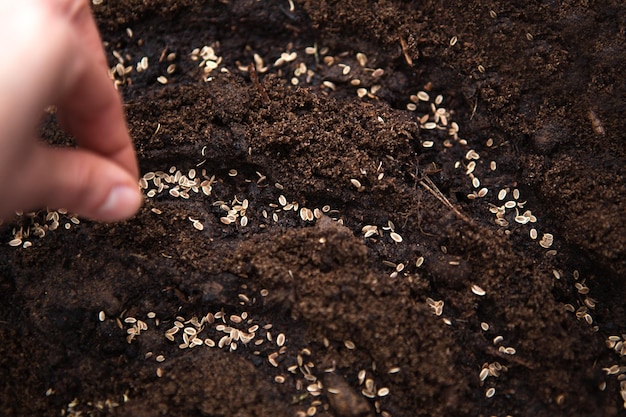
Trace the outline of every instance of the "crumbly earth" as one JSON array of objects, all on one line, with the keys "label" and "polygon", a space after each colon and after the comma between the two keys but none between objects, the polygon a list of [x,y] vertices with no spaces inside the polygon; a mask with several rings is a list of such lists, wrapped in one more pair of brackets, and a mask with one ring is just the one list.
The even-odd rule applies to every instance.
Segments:
[{"label": "crumbly earth", "polygon": [[[99,224],[46,210],[6,221],[0,230],[0,412],[4,416],[305,416],[623,416],[626,358],[618,352],[626,330],[626,148],[623,140],[626,85],[626,6],[620,1],[589,2],[457,1],[218,1],[104,1],[93,8],[104,37],[114,79],[125,99],[129,126],[136,143],[146,192],[146,204],[135,218],[119,224]],[[43,121],[42,136],[51,143],[71,144],[50,115]],[[59,214],[59,227],[42,238],[24,235],[36,225],[52,225]],[[153,174],[164,182],[178,180],[179,188],[158,190]],[[205,186],[185,190],[180,175]],[[210,345],[187,347],[195,338]]]}]

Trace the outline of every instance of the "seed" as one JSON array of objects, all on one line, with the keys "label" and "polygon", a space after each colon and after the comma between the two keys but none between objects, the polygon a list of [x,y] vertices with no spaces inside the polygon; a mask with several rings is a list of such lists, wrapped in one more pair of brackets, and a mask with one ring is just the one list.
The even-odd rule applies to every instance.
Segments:
[{"label": "seed", "polygon": [[471,290],[475,295],[482,296],[486,295],[486,292],[482,288],[477,285],[474,284],[471,286]]},{"label": "seed", "polygon": [[232,340],[230,336],[226,335],[225,334],[218,342],[218,346],[220,349],[230,344]]},{"label": "seed", "polygon": [[486,380],[489,375],[490,375],[489,368],[483,368],[480,372],[479,377],[480,381],[482,381]]},{"label": "seed", "polygon": [[538,234],[537,230],[534,228],[533,227],[530,231],[530,238],[534,240],[537,238]]},{"label": "seed", "polygon": [[475,176],[472,180],[472,184],[474,188],[479,188],[480,186],[480,180],[476,177]]},{"label": "seed", "polygon": [[248,225],[248,217],[246,216],[242,216],[240,220],[240,223],[242,227],[244,227]]},{"label": "seed", "polygon": [[204,228],[203,224],[199,221],[194,221],[193,223],[193,227],[198,230],[203,230]]},{"label": "seed", "polygon": [[429,97],[428,93],[427,93],[423,91],[419,91],[417,94],[417,98],[421,101],[429,101],[430,97]]},{"label": "seed", "polygon": [[356,54],[356,58],[360,66],[364,67],[367,63],[367,57],[364,53],[360,53],[360,52]]},{"label": "seed", "polygon": [[276,340],[276,344],[280,347],[281,347],[284,345],[285,341],[285,335],[282,333],[281,333],[277,336]]},{"label": "seed", "polygon": [[156,373],[157,377],[161,378],[163,375],[163,370],[161,368],[157,368]]},{"label": "seed", "polygon": [[402,242],[403,240],[401,236],[398,233],[392,232],[390,234],[391,239],[398,243]]},{"label": "seed", "polygon": [[498,194],[498,200],[502,201],[503,200],[505,199],[507,194],[507,190],[505,189],[501,189]]},{"label": "seed", "polygon": [[362,186],[359,180],[355,179],[351,179],[350,181],[355,188],[360,189]]},{"label": "seed", "polygon": [[415,266],[419,268],[424,262],[424,258],[425,257],[421,256],[417,258]]},{"label": "seed", "polygon": [[281,375],[277,375],[274,379],[276,383],[277,383],[281,384],[285,382],[285,377]]},{"label": "seed", "polygon": [[159,76],[157,79],[157,80],[159,83],[164,85],[168,83],[168,79],[164,76]]},{"label": "seed", "polygon": [[422,144],[423,147],[426,148],[432,148],[434,146],[434,142],[432,141],[424,141]]},{"label": "seed", "polygon": [[345,340],[344,343],[345,347],[350,350],[354,350],[356,348],[355,343],[349,340]]},{"label": "seed", "polygon": [[529,218],[521,215],[519,215],[515,217],[514,221],[521,224],[525,224],[529,222]]},{"label": "seed", "polygon": [[100,322],[101,322],[105,321],[106,317],[106,315],[104,311],[100,311],[98,315],[98,318]]},{"label": "seed", "polygon": [[22,240],[18,238],[11,240],[9,243],[10,246],[15,247],[20,246],[22,244]]},{"label": "seed", "polygon": [[481,325],[481,329],[484,331],[488,331],[490,327],[488,323],[484,322],[482,322]]},{"label": "seed", "polygon": [[485,393],[486,398],[492,398],[495,394],[495,388],[489,388]]},{"label": "seed", "polygon": [[365,380],[366,375],[366,371],[364,370],[360,370],[357,376],[358,377],[359,385],[362,385]]},{"label": "seed", "polygon": [[377,392],[377,394],[380,398],[381,397],[387,396],[390,392],[389,388],[385,387],[381,387]]},{"label": "seed", "polygon": [[553,235],[548,233],[545,233],[539,243],[543,248],[548,248],[552,246],[553,240]]},{"label": "seed", "polygon": [[516,207],[516,204],[518,204],[514,201],[507,201],[504,205],[505,208],[510,209]]},{"label": "seed", "polygon": [[157,362],[161,362],[165,361],[165,357],[163,355],[158,355],[155,359]]},{"label": "seed", "polygon": [[458,40],[457,36],[453,36],[450,40],[450,46],[454,46],[457,42]]},{"label": "seed", "polygon": [[431,130],[435,129],[437,126],[438,125],[434,122],[428,122],[423,125],[423,127],[424,129]]}]

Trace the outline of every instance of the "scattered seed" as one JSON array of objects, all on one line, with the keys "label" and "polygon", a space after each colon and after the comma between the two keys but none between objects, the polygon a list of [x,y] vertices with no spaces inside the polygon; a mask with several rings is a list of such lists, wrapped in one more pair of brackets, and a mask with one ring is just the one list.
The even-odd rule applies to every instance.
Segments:
[{"label": "scattered seed", "polygon": [[381,397],[387,396],[390,392],[389,388],[385,387],[381,387],[377,392],[377,394],[380,398]]},{"label": "scattered seed", "polygon": [[417,97],[420,101],[424,101],[426,102],[430,100],[429,94],[424,91],[420,91],[417,93]]},{"label": "scattered seed", "polygon": [[356,348],[355,343],[349,340],[345,340],[344,343],[345,347],[350,350],[354,350]]},{"label": "scattered seed", "polygon": [[471,286],[471,290],[475,295],[482,296],[486,295],[486,292],[479,286],[474,284]]},{"label": "scattered seed", "polygon": [[285,341],[285,335],[282,333],[281,333],[277,336],[276,340],[276,344],[280,347],[281,347],[284,345]]},{"label": "scattered seed", "polygon": [[104,311],[100,311],[98,315],[98,318],[100,322],[104,322],[106,318],[106,315]]},{"label": "scattered seed", "polygon": [[398,243],[402,242],[403,241],[402,237],[398,233],[392,232],[390,234],[391,239]]},{"label": "scattered seed", "polygon": [[495,394],[495,388],[490,388],[486,390],[485,394],[486,398],[492,398]]}]

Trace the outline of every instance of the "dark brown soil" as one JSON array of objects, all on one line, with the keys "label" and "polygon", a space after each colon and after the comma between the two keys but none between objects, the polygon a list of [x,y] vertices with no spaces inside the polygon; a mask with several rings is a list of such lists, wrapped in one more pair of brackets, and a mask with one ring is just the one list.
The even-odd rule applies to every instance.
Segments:
[{"label": "dark brown soil", "polygon": [[[288,1],[106,1],[94,8],[113,67],[121,60],[129,73],[115,76],[126,102],[130,130],[136,142],[142,172],[195,169],[203,181],[215,176],[210,195],[190,191],[188,200],[163,191],[149,198],[137,217],[120,224],[75,223],[61,214],[60,227],[41,238],[23,236],[33,247],[9,247],[17,232],[45,222],[46,212],[19,217],[0,228],[0,414],[6,416],[304,416],[475,416],[624,416],[620,382],[626,374],[626,359],[606,344],[609,337],[626,338],[626,150],[623,140],[626,86],[626,6],[620,1],[584,2],[293,0],[293,11]],[[251,342],[180,349],[182,330],[170,342],[164,335],[178,321],[207,316],[216,321],[203,323],[199,337],[224,342],[224,325],[255,333]],[[429,112],[438,94],[448,127],[428,130],[418,119]],[[222,61],[206,75],[190,53],[208,45]],[[507,209],[501,226],[489,208],[517,202],[519,215],[530,209],[537,222],[516,223],[514,209]],[[51,117],[43,123],[43,137],[56,144],[69,142]],[[248,224],[242,227],[240,206],[236,224],[224,224],[225,206],[244,205]],[[144,321],[147,327],[129,341],[130,317]],[[418,91],[428,92],[430,103],[419,101],[414,112],[406,109]],[[265,62],[257,64],[257,78],[247,72],[256,52]],[[294,60],[274,65],[282,52],[297,52]],[[555,237],[550,247],[538,244],[547,232]],[[473,173],[467,174],[472,149],[477,153]],[[448,133],[452,121],[459,125],[458,139]],[[148,56],[149,68],[138,72],[137,63]],[[375,225],[378,233],[365,237],[363,227]],[[480,370],[491,365],[492,373],[482,382]],[[293,75],[302,62],[310,72]],[[485,296],[472,293],[473,284],[485,290]],[[444,301],[440,317],[431,305]],[[367,55],[365,66],[358,63],[357,52]],[[467,196],[485,187],[485,197]]]}]

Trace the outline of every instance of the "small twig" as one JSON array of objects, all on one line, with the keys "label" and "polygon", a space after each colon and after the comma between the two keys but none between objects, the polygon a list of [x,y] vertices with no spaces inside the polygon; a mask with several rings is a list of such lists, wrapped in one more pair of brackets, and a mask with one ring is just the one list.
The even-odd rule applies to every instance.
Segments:
[{"label": "small twig", "polygon": [[255,66],[252,62],[248,67],[248,71],[250,76],[250,78],[253,84],[258,90],[261,96],[262,101],[264,105],[270,104],[271,101],[266,91],[263,86],[260,82],[256,70]]},{"label": "small twig", "polygon": [[476,113],[478,102],[478,97],[476,97],[476,100],[474,105],[472,111],[470,118],[470,120],[472,120]]},{"label": "small twig", "polygon": [[450,202],[437,187],[428,176],[423,176],[419,183],[423,187],[439,200],[443,204],[447,207],[459,218],[469,223],[471,220],[450,203]]},{"label": "small twig", "polygon": [[413,61],[409,54],[408,47],[408,46],[406,42],[402,36],[400,36],[400,41],[401,47],[404,57],[406,61],[409,66],[413,66]]}]

